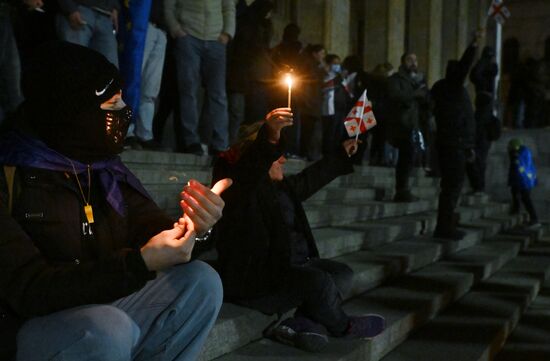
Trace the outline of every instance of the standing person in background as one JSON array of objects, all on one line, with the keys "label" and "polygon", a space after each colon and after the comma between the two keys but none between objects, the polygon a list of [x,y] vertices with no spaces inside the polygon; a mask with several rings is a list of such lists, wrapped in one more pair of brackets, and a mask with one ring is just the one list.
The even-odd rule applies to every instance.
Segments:
[{"label": "standing person in background", "polygon": [[262,118],[268,111],[268,92],[265,84],[272,78],[273,66],[270,57],[269,44],[272,33],[272,24],[269,18],[274,4],[269,0],[256,0],[251,5],[247,5],[245,0],[240,0],[237,5],[237,24],[235,36],[228,46],[228,59],[227,82],[229,113],[229,145],[235,141],[240,125],[247,122],[255,122]]},{"label": "standing person in background", "polygon": [[57,18],[57,31],[60,39],[91,48],[101,53],[112,63],[118,67],[118,52],[116,34],[118,31],[118,17],[120,6],[118,0],[58,0],[61,12]]},{"label": "standing person in background", "polygon": [[[175,39],[175,54],[179,97],[180,117],[174,121],[180,121],[181,133],[177,135],[178,151],[199,155],[203,154],[199,132],[199,118],[212,123],[212,138],[209,145],[209,154],[215,154],[228,148],[228,124],[226,86],[226,45],[234,35],[236,25],[234,0],[165,0],[164,13],[167,26],[171,36]],[[197,92],[202,83],[205,89],[205,95],[202,118],[199,116]]]},{"label": "standing person in background", "polygon": [[[302,44],[299,39],[301,31],[300,27],[294,23],[289,23],[284,29],[281,43],[271,49],[271,58],[276,68],[275,71],[277,77],[282,77],[284,73],[297,70],[300,64],[300,56],[302,49]],[[301,123],[299,110],[293,105],[293,111],[295,120],[294,125],[283,130],[287,140],[287,156],[290,158],[296,158],[300,157],[300,145]],[[273,88],[272,95],[272,102],[278,106],[287,102],[286,93],[281,91],[281,86],[277,85]],[[295,92],[296,97],[300,95]]]},{"label": "standing person in background", "polygon": [[276,46],[271,50],[274,63],[280,68],[285,67],[295,68],[298,67],[300,54],[302,50],[302,44],[299,39],[301,31],[300,27],[294,23],[289,23],[284,29],[281,43]]},{"label": "standing person in background", "polygon": [[476,88],[475,109],[476,132],[475,143],[475,162],[467,164],[467,173],[473,193],[485,191],[485,175],[487,159],[491,144],[488,132],[488,127],[493,126],[492,122],[493,118],[493,106],[495,79],[498,73],[498,66],[496,62],[495,52],[491,47],[487,46],[483,49],[480,59],[472,69],[470,75],[470,79]]},{"label": "standing person in background", "polygon": [[315,125],[321,120],[322,102],[323,98],[322,93],[322,86],[325,72],[324,69],[324,60],[326,53],[324,46],[320,44],[314,44],[306,47],[303,52],[300,65],[301,87],[301,91],[297,97],[297,109],[300,114],[301,133],[300,134],[300,155],[310,160],[314,160],[320,157],[318,151],[319,139],[315,139],[314,135]]},{"label": "standing person in background", "polygon": [[481,31],[476,34],[475,39],[465,51],[460,60],[450,60],[447,65],[445,78],[435,83],[431,91],[434,103],[434,112],[437,128],[437,147],[440,165],[441,177],[437,224],[433,237],[457,240],[463,239],[465,232],[456,229],[457,220],[454,213],[463,185],[466,169],[466,163],[474,160],[475,154],[473,150],[475,143],[475,124],[474,113],[470,98],[464,84],[475,57],[478,44],[483,35]]},{"label": "standing person in background", "polygon": [[369,159],[369,164],[375,166],[386,166],[388,163],[386,152],[386,132],[388,117],[388,79],[394,67],[389,63],[378,64],[372,72],[372,81],[373,85],[368,90],[368,96],[373,105],[373,111],[376,117],[377,122],[377,126],[370,130],[372,136]]},{"label": "standing person in background", "polygon": [[135,149],[158,150],[161,145],[154,140],[153,127],[153,120],[155,113],[155,103],[160,90],[166,49],[167,40],[166,33],[160,28],[162,21],[163,4],[164,0],[155,0],[151,2],[151,7],[143,57],[141,76],[141,93],[138,113],[135,124],[131,124],[124,143]]},{"label": "standing person in background", "polygon": [[342,78],[341,74],[342,70],[340,57],[335,54],[328,54],[325,58],[325,74],[322,91],[323,93],[322,116],[323,131],[322,142],[322,152],[325,157],[332,152],[337,146],[342,135],[342,120],[337,115],[335,97],[342,87]]},{"label": "standing person in background", "polygon": [[26,61],[32,57],[34,49],[46,42],[56,40],[57,38],[55,23],[57,13],[59,12],[59,8],[57,0],[19,0],[13,25],[21,61],[22,68],[25,68]]},{"label": "standing person in background", "polygon": [[388,83],[390,118],[389,116],[388,138],[390,143],[399,150],[398,160],[396,165],[395,180],[396,187],[394,201],[399,202],[412,202],[419,199],[411,193],[409,183],[410,174],[412,170],[415,152],[415,148],[413,142],[413,131],[419,127],[419,103],[425,101],[428,95],[428,89],[417,82],[416,76],[418,69],[417,55],[411,52],[406,52],[401,58],[401,65],[398,72],[391,76]]}]

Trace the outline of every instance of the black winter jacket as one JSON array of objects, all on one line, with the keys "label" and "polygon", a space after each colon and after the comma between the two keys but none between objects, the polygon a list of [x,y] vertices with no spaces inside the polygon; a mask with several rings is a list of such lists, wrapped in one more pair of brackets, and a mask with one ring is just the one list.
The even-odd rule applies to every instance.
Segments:
[{"label": "black winter jacket", "polygon": [[405,139],[410,139],[412,130],[419,127],[419,107],[422,100],[416,95],[416,91],[421,86],[401,68],[398,72],[389,77],[388,84],[388,113],[389,117],[388,128],[388,140],[396,142]]},{"label": "black winter jacket", "polygon": [[[219,270],[224,286],[225,297],[229,300],[250,299],[264,296],[275,291],[279,286],[285,272],[291,266],[289,232],[284,222],[277,194],[277,185],[269,178],[268,171],[274,161],[282,155],[281,148],[268,142],[262,128],[257,139],[236,164],[230,165],[222,160],[214,169],[214,180],[229,177],[235,182],[222,196],[226,203],[223,217],[215,227],[216,244],[219,258]],[[280,186],[287,192],[294,203],[297,219],[303,226],[309,249],[313,256],[318,257],[318,252],[302,203],[325,185],[340,175],[351,173],[353,169],[352,163],[342,150],[342,155],[325,158],[315,163],[296,175],[285,177]]]},{"label": "black winter jacket", "polygon": [[474,60],[476,50],[476,46],[470,45],[466,50],[457,65],[453,74],[449,74],[443,79],[436,82],[432,88],[431,92],[434,105],[434,112],[437,128],[437,145],[441,147],[445,147],[467,149],[473,148],[475,140],[475,123],[473,107],[468,93],[464,85],[466,78]]},{"label": "black winter jacket", "polygon": [[104,198],[97,177],[92,176],[91,203],[93,207],[95,222],[91,228],[92,236],[84,225],[83,201],[73,174],[30,168],[17,168],[13,206],[13,212],[9,215],[7,186],[4,172],[0,171],[0,265],[0,311],[9,317],[0,317],[0,326],[3,336],[0,341],[0,360],[8,359],[8,350],[13,352],[16,329],[7,323],[16,319],[21,323],[26,319],[82,305],[108,303],[137,291],[149,280],[155,278],[155,273],[148,271],[139,250],[152,236],[165,229],[171,228],[173,223],[155,203],[124,183],[120,184],[128,215],[123,218],[111,208]]}]

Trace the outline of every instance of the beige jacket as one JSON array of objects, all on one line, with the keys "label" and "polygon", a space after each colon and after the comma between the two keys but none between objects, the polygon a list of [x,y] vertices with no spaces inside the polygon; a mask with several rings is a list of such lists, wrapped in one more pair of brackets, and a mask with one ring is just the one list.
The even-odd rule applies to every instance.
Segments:
[{"label": "beige jacket", "polygon": [[172,34],[182,29],[185,33],[202,40],[217,40],[221,33],[225,33],[232,37],[234,36],[236,24],[236,15],[235,6],[236,0],[165,0],[164,14],[167,27]]}]

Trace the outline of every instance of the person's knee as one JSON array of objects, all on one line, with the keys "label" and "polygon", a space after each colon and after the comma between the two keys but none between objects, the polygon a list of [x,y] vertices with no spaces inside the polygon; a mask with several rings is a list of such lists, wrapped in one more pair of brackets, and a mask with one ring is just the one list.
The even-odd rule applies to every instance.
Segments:
[{"label": "person's knee", "polygon": [[84,338],[87,344],[91,346],[95,350],[104,350],[104,355],[101,360],[124,360],[131,355],[132,350],[139,340],[140,332],[139,328],[133,320],[123,311],[113,306],[104,305],[95,307],[86,318],[87,319]]},{"label": "person's knee", "polygon": [[216,314],[220,308],[223,301],[223,286],[219,275],[211,266],[204,262],[196,260],[186,264],[177,267],[173,270],[178,273],[182,273],[181,277],[185,278],[186,282],[190,282],[193,286],[194,297],[204,300],[205,303],[213,306]]},{"label": "person's knee", "polygon": [[[18,333],[17,346],[17,360],[35,360],[37,352],[42,353],[42,357],[48,358],[52,355],[75,355],[88,354],[97,359],[108,361],[118,361],[130,359],[132,350],[139,340],[140,332],[139,328],[131,318],[123,311],[113,306],[105,305],[97,305],[83,308],[76,310],[64,320],[60,319],[58,323],[67,323],[66,327],[61,326],[47,327],[53,320],[43,321],[47,317],[27,322]],[[34,349],[28,345],[35,345]]]}]

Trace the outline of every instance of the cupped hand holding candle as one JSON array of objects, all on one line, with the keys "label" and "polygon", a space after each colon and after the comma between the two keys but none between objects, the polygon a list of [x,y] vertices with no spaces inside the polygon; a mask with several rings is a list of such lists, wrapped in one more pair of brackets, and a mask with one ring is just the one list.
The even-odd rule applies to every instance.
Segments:
[{"label": "cupped hand holding candle", "polygon": [[290,108],[277,108],[268,113],[266,117],[265,124],[267,128],[268,134],[268,140],[272,143],[277,144],[280,138],[280,133],[283,128],[293,125],[293,115]]}]

